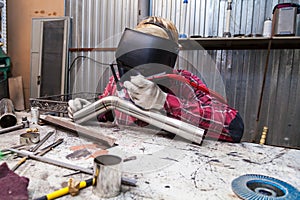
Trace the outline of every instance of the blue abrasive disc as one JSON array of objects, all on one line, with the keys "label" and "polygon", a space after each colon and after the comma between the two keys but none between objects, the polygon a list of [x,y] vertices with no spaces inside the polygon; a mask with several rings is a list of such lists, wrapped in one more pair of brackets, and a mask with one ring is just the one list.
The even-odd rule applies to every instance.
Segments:
[{"label": "blue abrasive disc", "polygon": [[231,185],[234,193],[241,198],[247,200],[300,200],[300,191],[296,188],[289,184],[283,181],[270,177],[262,175],[254,174],[247,174],[239,177],[233,180]]}]

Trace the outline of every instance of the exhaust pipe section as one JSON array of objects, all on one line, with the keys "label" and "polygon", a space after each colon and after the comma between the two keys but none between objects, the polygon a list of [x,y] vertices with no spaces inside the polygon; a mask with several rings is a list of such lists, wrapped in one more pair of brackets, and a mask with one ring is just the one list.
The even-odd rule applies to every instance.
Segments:
[{"label": "exhaust pipe section", "polygon": [[7,98],[2,98],[0,102],[0,125],[2,128],[6,128],[11,127],[17,124],[17,118],[15,114],[15,111],[14,106],[12,100],[11,100]]},{"label": "exhaust pipe section", "polygon": [[139,108],[130,102],[115,96],[108,96],[97,101],[89,105],[78,111],[73,115],[74,121],[80,124],[86,122],[91,119],[95,118],[99,115],[111,110],[117,110],[131,116],[143,121],[149,124],[175,134],[183,138],[201,145],[204,135],[204,129],[195,126],[179,120],[172,118],[166,116],[156,112],[143,110]]}]

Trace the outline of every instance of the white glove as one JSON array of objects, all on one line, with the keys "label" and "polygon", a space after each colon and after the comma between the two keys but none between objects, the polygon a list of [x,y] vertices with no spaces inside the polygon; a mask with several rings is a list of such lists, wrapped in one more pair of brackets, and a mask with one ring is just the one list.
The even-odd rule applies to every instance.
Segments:
[{"label": "white glove", "polygon": [[131,76],[131,80],[129,81],[125,81],[124,83],[124,87],[126,88],[131,99],[135,104],[145,109],[155,109],[159,110],[163,108],[166,100],[167,94],[162,91],[155,83],[146,79],[142,75],[139,75],[135,76]]},{"label": "white glove", "polygon": [[73,114],[84,107],[92,103],[84,99],[80,98],[76,98],[73,100],[69,100],[68,103],[68,109],[67,107],[68,112],[68,116],[72,119],[73,119]]}]

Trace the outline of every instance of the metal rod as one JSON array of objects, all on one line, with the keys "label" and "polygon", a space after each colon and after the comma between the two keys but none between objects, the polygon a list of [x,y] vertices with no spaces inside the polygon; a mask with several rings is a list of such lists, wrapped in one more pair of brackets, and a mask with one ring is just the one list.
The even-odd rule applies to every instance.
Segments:
[{"label": "metal rod", "polygon": [[8,150],[12,152],[16,153],[25,157],[28,157],[32,159],[40,161],[46,163],[54,165],[65,168],[78,171],[84,172],[84,173],[92,175],[93,173],[93,171],[89,169],[80,167],[78,166],[67,163],[66,163],[52,159],[37,155],[33,155],[35,154],[31,152],[22,151],[10,148]]},{"label": "metal rod", "polygon": [[31,147],[29,151],[34,152],[42,145],[45,143],[48,138],[54,134],[54,131],[49,131],[45,137],[36,145],[32,148]]},{"label": "metal rod", "polygon": [[[10,148],[15,149],[19,149],[25,146],[25,144],[22,144],[18,145],[10,147]],[[0,151],[3,152],[9,151],[6,147],[5,149],[1,149]]]},{"label": "metal rod", "polygon": [[143,121],[157,127],[178,135],[181,137],[196,143],[201,144],[204,134],[204,130],[191,124],[186,123],[186,122],[169,117],[156,112],[143,110],[139,108],[130,102],[119,98],[115,96],[109,96],[101,99],[87,106],[75,113],[74,113],[73,117],[75,122],[80,124],[98,116],[100,114],[105,113],[110,110],[117,110],[127,114]]},{"label": "metal rod", "polygon": [[61,138],[59,139],[55,142],[41,149],[41,151],[46,151],[44,150],[52,149],[62,143],[64,140],[65,139]]},{"label": "metal rod", "polygon": [[[76,171],[78,171],[91,175],[93,175],[93,170],[86,168],[81,167],[71,164],[63,162],[48,158],[37,155],[31,152],[21,151],[16,149],[8,148],[9,151],[22,155],[25,157],[28,157],[35,160],[50,164],[61,167]],[[124,185],[132,186],[136,186],[137,181],[135,179],[131,179],[126,177],[121,177],[121,183]]]},{"label": "metal rod", "polygon": [[[259,132],[258,133],[258,128],[260,117],[262,104],[262,100],[263,100],[265,84],[267,79],[267,75],[269,63],[269,60],[272,43],[272,40],[269,40],[268,45],[266,60],[264,68],[264,71],[262,83],[260,93],[259,102],[257,112],[256,120],[255,129],[254,128],[255,131],[252,137],[252,142],[256,142]],[[274,33],[275,23],[272,24],[271,36],[273,36]],[[276,20],[275,18],[272,20]]]},{"label": "metal rod", "polygon": [[[41,145],[45,143],[45,141],[55,132],[51,131],[50,131],[37,145],[32,148],[29,149],[30,152],[35,152]],[[24,156],[26,157],[21,158],[16,165],[15,165],[10,169],[13,171],[14,171],[24,163],[25,163],[28,157],[29,156]],[[44,151],[43,154],[39,154],[42,155],[46,153],[52,149],[47,149],[47,151]]]},{"label": "metal rod", "polygon": [[24,128],[24,124],[22,124],[24,123],[20,124],[9,127],[1,129],[0,130],[0,134],[2,134],[12,131]]},{"label": "metal rod", "polygon": [[63,142],[63,139],[61,138],[59,139],[55,142],[42,149],[43,150],[39,152],[34,155],[38,155],[42,156],[49,152],[50,151],[54,148],[59,145]]}]

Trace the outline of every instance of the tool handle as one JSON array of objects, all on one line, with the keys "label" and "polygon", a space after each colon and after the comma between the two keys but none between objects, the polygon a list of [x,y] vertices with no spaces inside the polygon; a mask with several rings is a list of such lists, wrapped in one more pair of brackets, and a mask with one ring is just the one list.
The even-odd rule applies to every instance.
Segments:
[{"label": "tool handle", "polygon": [[14,171],[26,161],[28,157],[26,157],[28,156],[24,157],[18,161],[18,162],[14,167],[13,166],[11,170]]},{"label": "tool handle", "polygon": [[[63,187],[65,188],[60,189],[46,195],[35,199],[36,200],[48,200],[55,199],[59,197],[63,196],[69,193],[69,187]],[[80,182],[79,188],[82,189],[86,187],[90,186],[94,184],[94,181],[92,177],[91,179],[90,179],[83,181]]]}]

